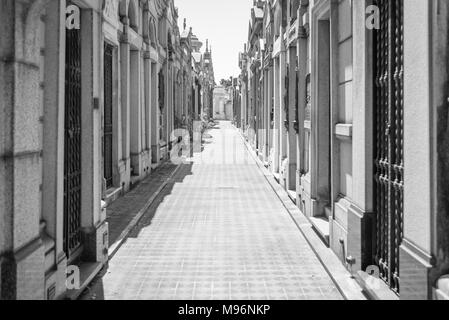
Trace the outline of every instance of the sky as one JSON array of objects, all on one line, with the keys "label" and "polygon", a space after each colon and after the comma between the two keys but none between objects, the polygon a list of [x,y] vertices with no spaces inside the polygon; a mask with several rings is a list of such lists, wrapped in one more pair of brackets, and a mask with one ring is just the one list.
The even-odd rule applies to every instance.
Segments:
[{"label": "sky", "polygon": [[250,10],[253,4],[253,0],[174,0],[175,7],[178,7],[180,33],[182,32],[184,18],[187,18],[187,28],[192,27],[194,33],[203,43],[202,51],[205,51],[206,39],[209,39],[209,43],[212,47],[212,56],[216,81],[218,84],[221,79],[227,79],[231,76],[235,77],[239,75],[238,60],[238,53],[243,51],[243,46],[247,42],[249,21],[250,17]]}]

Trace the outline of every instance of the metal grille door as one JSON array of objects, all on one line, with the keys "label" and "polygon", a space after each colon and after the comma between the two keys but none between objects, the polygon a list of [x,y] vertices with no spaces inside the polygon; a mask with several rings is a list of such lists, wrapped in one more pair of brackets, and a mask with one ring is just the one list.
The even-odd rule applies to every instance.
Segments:
[{"label": "metal grille door", "polygon": [[112,160],[113,152],[113,87],[112,89],[113,81],[113,48],[110,44],[105,44],[104,55],[104,135],[103,140],[104,172],[104,177],[106,181],[106,188],[110,189],[113,185],[113,158]]},{"label": "metal grille door", "polygon": [[377,4],[381,13],[381,28],[376,33],[374,41],[375,73],[375,102],[374,106],[375,122],[374,144],[375,150],[375,207],[377,216],[376,229],[376,241],[375,260],[380,268],[380,276],[398,295],[400,290],[399,257],[399,248],[403,238],[403,213],[404,167],[403,138],[404,134],[403,101],[403,0],[378,0]]},{"label": "metal grille door", "polygon": [[66,64],[65,87],[65,138],[64,181],[64,248],[66,255],[70,258],[75,251],[80,247],[81,243],[81,43],[80,30],[75,29],[66,31]]},{"label": "metal grille door", "polygon": [[286,72],[284,80],[285,89],[284,94],[284,110],[285,114],[284,125],[287,131],[289,131],[289,102],[290,104],[289,97],[289,76],[290,68],[288,63],[286,66]]},{"label": "metal grille door", "polygon": [[295,103],[294,107],[295,113],[294,128],[296,133],[299,133],[299,72],[298,59],[296,59],[295,76]]}]

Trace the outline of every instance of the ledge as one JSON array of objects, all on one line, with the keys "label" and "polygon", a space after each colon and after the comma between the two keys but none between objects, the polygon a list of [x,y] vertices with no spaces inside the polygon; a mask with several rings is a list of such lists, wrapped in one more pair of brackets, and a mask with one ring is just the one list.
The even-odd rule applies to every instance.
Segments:
[{"label": "ledge", "polygon": [[399,297],[388,287],[384,281],[377,277],[369,275],[368,273],[362,271],[358,271],[356,277],[361,286],[363,287],[365,292],[372,298],[376,300],[381,300],[398,301]]},{"label": "ledge", "polygon": [[311,128],[311,121],[304,121],[304,128],[305,130],[309,130],[310,132]]},{"label": "ledge", "polygon": [[352,139],[353,133],[353,125],[351,124],[337,124],[335,127],[335,134],[337,137],[338,138],[346,140],[347,139]]},{"label": "ledge", "polygon": [[119,198],[122,194],[122,187],[118,187],[120,188],[111,188],[106,191],[106,193],[104,201],[102,201],[102,209],[103,209],[108,206],[113,202]]},{"label": "ledge", "polygon": [[320,217],[310,217],[309,219],[313,229],[315,230],[326,246],[327,247],[329,247],[330,243],[330,229],[329,222],[327,219]]},{"label": "ledge", "polygon": [[78,266],[80,271],[80,289],[67,290],[65,297],[66,300],[77,300],[79,297],[88,286],[92,282],[96,276],[100,272],[103,267],[103,263],[96,262],[94,263],[83,263]]}]

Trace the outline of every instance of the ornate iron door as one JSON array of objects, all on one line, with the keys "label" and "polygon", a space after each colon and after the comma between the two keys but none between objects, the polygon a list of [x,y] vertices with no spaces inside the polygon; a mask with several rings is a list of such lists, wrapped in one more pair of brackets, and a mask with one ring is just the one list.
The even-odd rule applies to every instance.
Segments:
[{"label": "ornate iron door", "polygon": [[299,72],[298,59],[296,59],[295,76],[295,98],[294,107],[295,113],[294,128],[296,133],[298,134],[299,132]]},{"label": "ornate iron door", "polygon": [[80,30],[75,29],[66,31],[66,64],[65,87],[65,144],[64,153],[65,157],[64,162],[64,250],[69,259],[73,254],[81,245],[81,43]]},{"label": "ornate iron door", "polygon": [[110,44],[105,44],[104,53],[104,127],[103,146],[104,168],[104,177],[106,181],[106,188],[111,188],[113,185],[113,87],[113,48]]},{"label": "ornate iron door", "polygon": [[289,115],[289,102],[290,104],[289,97],[289,78],[290,68],[288,63],[286,66],[286,72],[284,80],[285,91],[284,92],[284,110],[285,114],[284,125],[286,129],[287,133],[289,130],[289,120],[290,122]]},{"label": "ornate iron door", "polygon": [[404,135],[403,104],[403,0],[377,0],[381,15],[381,27],[374,36],[375,79],[374,127],[375,183],[376,237],[375,243],[376,247],[374,258],[380,269],[380,276],[398,295],[400,290],[399,257],[399,248],[403,238],[403,206],[404,172],[403,139]]},{"label": "ornate iron door", "polygon": [[158,85],[159,97],[158,95],[160,113],[159,116],[159,131],[160,139],[163,140],[165,139],[165,133],[164,135],[165,129],[164,119],[165,99],[165,80],[163,72],[163,70],[161,69],[158,76]]}]

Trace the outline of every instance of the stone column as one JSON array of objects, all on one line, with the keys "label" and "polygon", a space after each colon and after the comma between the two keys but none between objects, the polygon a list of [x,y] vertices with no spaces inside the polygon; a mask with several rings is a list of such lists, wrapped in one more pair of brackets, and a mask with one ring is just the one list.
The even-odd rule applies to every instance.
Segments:
[{"label": "stone column", "polygon": [[123,162],[125,165],[124,176],[122,176],[122,184],[124,185],[125,191],[129,189],[130,179],[130,169],[131,165],[130,160],[130,45],[128,37],[129,22],[129,18],[123,18],[124,32],[120,40],[120,73],[121,103],[121,118],[122,128],[121,126],[122,134],[122,152]]},{"label": "stone column", "polygon": [[362,270],[372,263],[372,246],[371,230],[373,221],[372,217],[373,203],[373,144],[373,75],[372,32],[366,28],[365,10],[371,1],[364,0],[353,2],[353,88],[353,165],[353,186],[353,204],[348,211],[348,228],[347,255],[356,259],[352,270]]},{"label": "stone column", "polygon": [[274,87],[273,89],[274,95],[274,119],[273,142],[274,146],[273,165],[273,173],[279,173],[280,167],[280,153],[281,151],[280,140],[283,124],[281,123],[282,115],[280,107],[280,97],[279,99],[280,93],[280,75],[279,77],[280,71],[280,67],[279,58],[274,58],[274,72],[273,79],[272,83]]},{"label": "stone column", "polygon": [[[298,75],[298,123],[299,131],[297,135],[297,173],[296,171],[297,190],[300,195],[301,183],[301,178],[306,168],[305,159],[305,134],[304,130],[305,112],[307,101],[306,83],[307,73],[307,62],[308,52],[307,54],[308,42],[305,28],[300,26],[299,29],[297,43]],[[298,17],[302,17],[302,10],[298,10]],[[297,199],[297,204],[300,205],[300,198]]]},{"label": "stone column", "polygon": [[41,97],[43,86],[41,82],[41,39],[39,34],[46,1],[30,3],[10,0],[2,1],[0,15],[0,25],[2,34],[0,42],[0,116],[0,228],[0,299],[44,299],[45,269],[45,254],[40,232],[41,209],[42,159],[42,142],[39,138],[42,127],[43,114]]},{"label": "stone column", "polygon": [[315,56],[312,61],[313,68],[312,75],[312,90],[313,94],[312,103],[312,125],[311,142],[312,148],[311,153],[312,157],[311,176],[311,195],[313,206],[312,212],[314,216],[320,216],[324,215],[324,209],[330,200],[330,97],[330,24],[329,20],[320,20],[314,16],[314,31],[312,37],[312,50],[315,51]]},{"label": "stone column", "polygon": [[141,87],[141,78],[140,76],[142,68],[141,61],[141,54],[139,50],[131,50],[130,59],[130,76],[131,74],[130,83],[130,145],[131,165],[133,173],[133,176],[140,176],[143,174],[142,161],[142,134],[141,136],[142,124]]},{"label": "stone column", "polygon": [[148,165],[152,164],[151,163],[151,152],[149,152],[152,143],[151,138],[151,134],[152,112],[151,108],[152,94],[152,84],[151,55],[149,51],[144,52],[144,80],[145,86],[144,84],[145,102],[145,119],[146,117],[145,126],[145,130],[146,150],[144,150],[148,152]]},{"label": "stone column", "polygon": [[84,261],[105,263],[108,259],[107,254],[108,240],[107,242],[108,227],[105,221],[106,213],[102,206],[102,191],[103,179],[101,142],[102,118],[99,103],[101,69],[99,56],[102,51],[102,35],[97,27],[101,25],[101,14],[93,9],[83,9],[81,13],[81,39],[82,43],[81,54],[82,63],[81,76],[82,80],[81,115],[82,130],[81,137],[82,188],[81,197],[81,222],[83,234],[83,241],[84,249],[82,258]]},{"label": "stone column", "polygon": [[66,1],[59,1],[46,6],[45,35],[44,83],[43,136],[43,147],[42,214],[42,219],[46,222],[41,224],[43,228],[41,236],[46,247],[46,275],[45,293],[51,286],[55,285],[54,298],[62,296],[66,290],[65,280],[66,276],[67,261],[63,246],[64,208],[63,202],[64,196],[64,145],[65,86],[65,34],[64,30],[65,18],[64,12],[66,7]]},{"label": "stone column", "polygon": [[[447,131],[437,132],[437,115],[443,118],[447,111],[436,112],[439,108],[447,110],[447,28],[442,30],[434,29],[437,25],[433,18],[438,5],[433,0],[404,0],[404,71],[404,138],[404,208],[404,237],[400,251],[401,299],[432,299],[431,285],[438,279],[429,278],[431,268],[436,262],[437,249],[440,256],[447,254],[447,248],[442,247],[438,248],[436,232],[437,224],[435,213],[444,210],[444,205],[447,201],[447,194],[443,197],[442,202],[438,203],[438,195],[443,193],[437,186],[440,177],[448,174],[440,172],[447,164],[440,163],[438,168],[438,157],[447,157],[447,148],[438,148],[437,142],[439,137],[447,136]],[[447,23],[447,7],[442,5],[440,12],[443,16],[441,22]],[[442,270],[448,262],[443,260]],[[442,236],[439,241],[444,241],[447,237]],[[441,126],[447,127],[447,117],[445,123]],[[432,44],[437,46],[433,52]],[[435,39],[442,41],[437,43]],[[440,224],[440,230],[444,230]]]},{"label": "stone column", "polygon": [[296,45],[288,48],[289,60],[289,86],[288,91],[289,99],[288,97],[289,104],[288,108],[289,116],[288,146],[288,153],[287,151],[288,161],[287,178],[286,185],[288,190],[296,190],[296,182],[297,160],[297,136],[294,125],[294,121],[296,120],[296,104],[295,106],[296,98],[296,61],[297,57],[296,52]]}]

